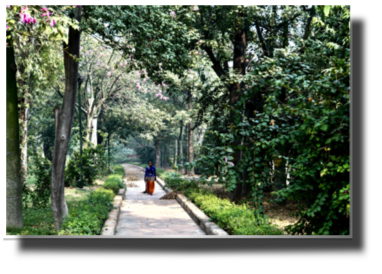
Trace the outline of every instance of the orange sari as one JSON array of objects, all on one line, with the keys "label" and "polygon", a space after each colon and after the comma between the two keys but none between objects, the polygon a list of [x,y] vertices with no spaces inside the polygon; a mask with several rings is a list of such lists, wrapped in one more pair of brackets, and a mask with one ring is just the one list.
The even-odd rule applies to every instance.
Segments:
[{"label": "orange sari", "polygon": [[153,194],[155,187],[155,181],[146,181],[146,189],[149,194]]}]

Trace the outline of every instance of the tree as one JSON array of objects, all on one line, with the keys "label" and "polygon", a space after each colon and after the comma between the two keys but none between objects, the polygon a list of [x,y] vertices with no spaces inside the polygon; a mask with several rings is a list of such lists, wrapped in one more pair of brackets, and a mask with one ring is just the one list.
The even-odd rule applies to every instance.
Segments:
[{"label": "tree", "polygon": [[[12,66],[14,73],[7,69],[7,136],[10,134],[7,144],[7,149],[10,154],[7,158],[7,170],[14,172],[14,174],[8,173],[7,178],[7,207],[11,210],[7,215],[7,221],[9,218],[11,226],[22,226],[22,212],[20,208],[22,182],[18,176],[22,175],[20,160],[16,157],[21,157],[21,153],[16,154],[15,149],[16,145],[19,146],[20,142],[19,134],[16,135],[15,130],[19,131],[18,117],[20,113],[17,103],[15,104],[15,99],[19,102],[16,83],[16,70],[14,48],[15,43],[22,41],[27,41],[29,37],[37,37],[44,41],[61,40],[66,38],[61,33],[62,28],[70,24],[64,14],[67,7],[60,7],[54,10],[54,16],[49,16],[52,14],[47,7],[37,6],[13,6],[7,5],[7,22],[6,26],[7,32],[7,61]],[[55,26],[60,30],[58,32],[51,29]],[[60,20],[59,24],[55,25],[57,20]],[[25,148],[21,148],[25,153]]]},{"label": "tree", "polygon": [[[65,163],[69,140],[73,122],[77,90],[78,72],[78,65],[77,58],[79,58],[80,48],[80,31],[70,27],[68,37],[68,43],[64,45],[65,84],[65,90],[62,107],[61,108],[57,105],[54,109],[55,121],[56,128],[55,133],[55,141],[52,165],[51,197],[52,209],[54,217],[56,232],[60,229],[63,219],[63,217],[68,215],[68,209],[66,203],[64,192],[64,179]],[[81,20],[81,7],[76,8],[74,17],[79,23]]]},{"label": "tree", "polygon": [[22,204],[22,197],[21,162],[19,144],[19,133],[18,110],[17,104],[18,104],[16,80],[16,67],[12,42],[10,38],[11,32],[7,30],[7,42],[9,45],[7,46],[6,55],[7,60],[6,64],[7,86],[7,109],[7,119],[6,128],[7,134],[6,138],[7,152],[7,182],[6,180],[7,188],[6,196],[7,194],[7,227],[23,227]]}]

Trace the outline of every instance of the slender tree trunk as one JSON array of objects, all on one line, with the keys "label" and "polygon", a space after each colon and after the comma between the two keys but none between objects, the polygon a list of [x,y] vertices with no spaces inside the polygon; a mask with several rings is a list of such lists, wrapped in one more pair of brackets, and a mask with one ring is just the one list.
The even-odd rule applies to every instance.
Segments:
[{"label": "slender tree trunk", "polygon": [[98,118],[93,118],[92,121],[92,128],[91,139],[91,143],[93,143],[96,147],[97,145],[97,126]]},{"label": "slender tree trunk", "polygon": [[[286,182],[287,178],[286,169],[286,163],[285,159],[281,159],[277,157],[275,157],[274,162],[274,174],[273,191],[277,191],[286,188]],[[286,201],[279,203],[274,202],[273,204],[276,205],[286,205]],[[273,194],[273,199],[277,198],[277,194]]]},{"label": "slender tree trunk", "polygon": [[[75,61],[71,55],[76,55],[79,59],[80,37],[80,32],[70,27],[69,30],[69,34],[68,45],[64,45],[65,84],[65,92],[61,109],[58,105],[54,108],[55,122],[55,140],[52,167],[51,192],[51,200],[55,226],[57,233],[62,225],[63,217],[68,215],[68,209],[66,203],[64,192],[64,175],[66,158],[68,145],[72,127],[75,107],[77,89],[78,75],[78,62]],[[77,6],[75,13],[75,17],[80,23],[81,19],[81,7]]]},{"label": "slender tree trunk", "polygon": [[[186,126],[186,133],[185,131],[186,135],[186,148],[184,156],[185,159],[184,159],[187,164],[188,160],[188,133],[190,130],[189,131],[190,127],[188,126],[191,124],[189,124],[187,125]],[[184,175],[187,175],[188,173],[188,169],[186,166],[184,169]]]},{"label": "slender tree trunk", "polygon": [[94,130],[93,132],[94,116],[96,110],[94,106],[94,102],[95,100],[94,95],[92,92],[92,77],[91,75],[92,71],[89,72],[90,75],[87,82],[86,87],[86,91],[88,99],[87,117],[85,138],[85,147],[87,147],[88,143],[92,142],[93,138]]},{"label": "slender tree trunk", "polygon": [[177,153],[178,153],[177,149],[178,143],[178,141],[175,137],[174,155],[174,166],[177,166]]},{"label": "slender tree trunk", "polygon": [[108,144],[107,142],[108,150],[108,169],[110,172],[110,135],[111,135],[109,131],[108,136]]},{"label": "slender tree trunk", "polygon": [[[21,168],[19,127],[18,112],[18,101],[16,79],[16,68],[13,45],[11,45],[6,48],[6,128],[6,189],[6,226],[19,228],[23,227],[22,202],[22,187]],[[7,36],[11,35],[11,33],[7,31]],[[10,40],[6,41],[10,44]]]},{"label": "slender tree trunk", "polygon": [[[245,59],[246,50],[247,46],[246,33],[246,27],[243,22],[242,24],[237,30],[235,34],[234,41],[234,60],[233,67],[236,72],[240,75],[245,75],[246,64]],[[244,85],[238,82],[232,85],[230,89],[230,93],[229,102],[232,107],[237,103],[240,98],[240,92]],[[231,201],[236,202],[240,201],[242,197],[242,182],[237,182],[236,187],[232,193],[227,193]],[[242,155],[240,150],[236,150],[233,156],[234,158],[233,162],[236,166],[240,160]],[[234,113],[235,112],[231,111],[230,116],[230,123],[235,124],[236,123]],[[240,145],[240,141],[235,141],[234,146]],[[241,18],[245,15],[241,14]]]},{"label": "slender tree trunk", "polygon": [[26,182],[27,174],[28,174],[27,169],[27,155],[28,157],[27,151],[28,143],[27,145],[28,133],[28,120],[29,108],[25,107],[23,110],[23,134],[21,140],[21,156],[23,175],[23,181]]},{"label": "slender tree trunk", "polygon": [[158,139],[155,139],[154,143],[155,145],[155,153],[156,157],[155,160],[155,166],[159,167],[160,165],[160,156],[159,141]]},{"label": "slender tree trunk", "polygon": [[[178,158],[181,165],[185,164],[184,163],[183,158],[183,129],[184,125],[183,127],[183,122],[181,122],[180,133],[178,140],[179,140],[179,156]],[[179,171],[181,171],[183,168],[184,167],[180,167]]]},{"label": "slender tree trunk", "polygon": [[[193,162],[194,155],[193,140],[193,134],[192,125],[192,121],[191,121],[188,126],[189,130],[188,131],[188,159],[189,163]],[[192,94],[190,90],[189,95],[189,100],[188,104],[189,112],[193,111],[192,110]],[[194,173],[194,167],[192,167],[191,170],[188,171],[188,175],[192,176],[196,175]]]}]

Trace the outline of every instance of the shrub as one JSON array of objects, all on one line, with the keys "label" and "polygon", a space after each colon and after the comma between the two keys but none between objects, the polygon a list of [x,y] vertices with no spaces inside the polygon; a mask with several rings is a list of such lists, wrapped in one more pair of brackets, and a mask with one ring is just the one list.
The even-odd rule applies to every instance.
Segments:
[{"label": "shrub", "polygon": [[36,179],[35,186],[33,190],[25,183],[23,185],[23,198],[22,196],[23,203],[23,207],[26,208],[29,206],[36,208],[45,208],[48,206],[50,197],[51,173],[51,163],[47,159],[38,154],[34,154],[32,158],[33,160],[32,164],[33,168],[31,168],[31,174],[33,174]]},{"label": "shrub", "polygon": [[108,213],[113,207],[112,203],[114,196],[113,191],[105,189],[100,188],[96,190],[91,192],[90,192],[89,196],[85,199],[79,202],[78,205],[71,209],[69,213],[70,215],[65,219],[59,232],[59,235],[99,235],[101,231],[104,221],[108,218]]},{"label": "shrub", "polygon": [[268,224],[266,218],[262,217],[255,211],[244,204],[242,205],[237,205],[232,203],[227,199],[221,199],[209,191],[192,187],[183,193],[189,198],[204,212],[215,222],[222,228],[226,230],[229,234],[236,235],[282,235],[284,231]]},{"label": "shrub", "polygon": [[113,175],[109,175],[105,181],[104,185],[102,186],[106,189],[111,189],[116,194],[118,194],[119,189],[123,188],[126,189],[126,187],[121,176],[117,174],[111,174]]},{"label": "shrub", "polygon": [[[88,185],[92,185],[95,178],[104,172],[107,166],[107,159],[106,154],[102,145],[95,146],[89,143],[89,147],[83,149],[82,159],[83,171],[84,180],[86,181]],[[77,182],[80,178],[80,172],[81,160],[79,151],[75,151],[69,161],[65,170],[65,179],[64,179],[66,187],[70,186],[74,187],[77,186]]]},{"label": "shrub", "polygon": [[115,165],[113,171],[113,173],[120,175],[122,177],[126,176],[125,175],[125,171],[124,168],[120,165]]}]

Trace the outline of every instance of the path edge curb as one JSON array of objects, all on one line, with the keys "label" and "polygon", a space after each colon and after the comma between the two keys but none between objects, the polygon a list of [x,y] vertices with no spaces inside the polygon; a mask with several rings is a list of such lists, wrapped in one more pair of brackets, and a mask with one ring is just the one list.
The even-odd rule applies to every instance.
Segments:
[{"label": "path edge curb", "polygon": [[[212,235],[225,236],[230,235],[226,231],[219,227],[216,223],[212,222],[208,216],[203,212],[193,203],[189,200],[182,194],[176,194],[176,200],[182,207],[191,217],[202,229],[207,235]],[[166,193],[172,192],[171,188],[165,187],[165,182],[157,176],[157,183],[163,188]]]},{"label": "path edge curb", "polygon": [[114,199],[112,203],[113,205],[113,209],[109,212],[108,217],[105,222],[102,228],[100,236],[110,236],[115,235],[116,229],[118,223],[120,211],[121,206],[125,196],[125,189],[120,189],[118,195],[115,195]]}]

